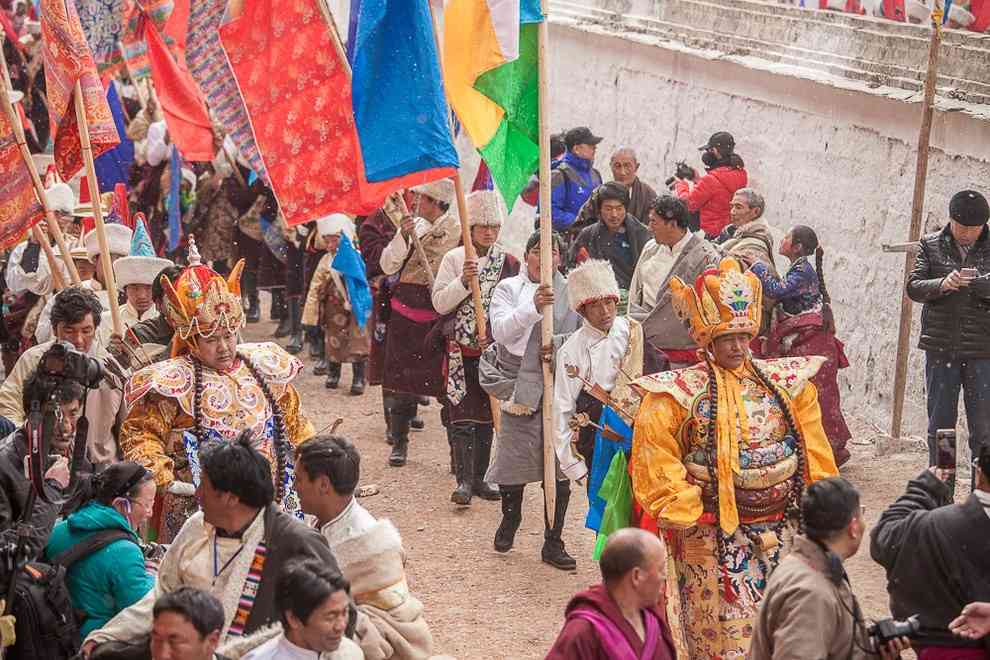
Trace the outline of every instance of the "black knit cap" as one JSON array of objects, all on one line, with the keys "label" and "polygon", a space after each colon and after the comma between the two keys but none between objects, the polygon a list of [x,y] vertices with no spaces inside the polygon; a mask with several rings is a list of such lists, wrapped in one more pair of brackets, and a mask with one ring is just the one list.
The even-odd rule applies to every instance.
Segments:
[{"label": "black knit cap", "polygon": [[971,190],[966,190],[955,193],[950,202],[949,211],[950,218],[962,225],[972,227],[985,225],[990,217],[990,206],[985,198],[981,193]]}]

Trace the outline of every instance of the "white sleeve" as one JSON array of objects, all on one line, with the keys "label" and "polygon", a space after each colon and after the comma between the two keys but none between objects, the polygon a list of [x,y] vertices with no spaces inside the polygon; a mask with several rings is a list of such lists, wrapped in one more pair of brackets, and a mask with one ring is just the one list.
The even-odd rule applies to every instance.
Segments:
[{"label": "white sleeve", "polygon": [[556,370],[554,384],[554,436],[555,450],[561,470],[571,480],[583,479],[587,474],[587,466],[574,450],[572,439],[574,434],[569,425],[569,421],[576,411],[576,404],[582,388],[581,380],[568,376],[565,365],[576,362],[569,352],[577,344],[578,332],[569,337],[556,356]]},{"label": "white sleeve", "polygon": [[38,343],[43,343],[48,341],[52,338],[53,334],[51,322],[51,313],[55,298],[53,294],[46,303],[38,319],[35,335],[35,338]]},{"label": "white sleeve", "polygon": [[43,250],[40,254],[37,268],[34,272],[28,273],[21,266],[23,255],[29,243],[25,241],[16,247],[12,253],[6,271],[6,283],[9,290],[15,294],[19,294],[26,291],[42,296],[52,292],[52,280],[49,265]]},{"label": "white sleeve", "polygon": [[432,302],[437,313],[444,315],[454,311],[470,293],[464,286],[460,278],[463,273],[463,260],[460,267],[456,263],[458,259],[458,251],[454,249],[444,255],[435,280],[432,292]]},{"label": "white sleeve", "polygon": [[392,275],[398,272],[402,267],[408,253],[409,248],[403,235],[401,230],[396,232],[395,236],[383,250],[381,254],[379,264],[383,272],[387,275]]},{"label": "white sleeve", "polygon": [[492,337],[498,343],[505,345],[512,345],[522,338],[534,325],[542,319],[542,315],[535,307],[532,297],[524,295],[525,299],[517,301],[513,291],[514,280],[509,279],[501,282],[496,286],[490,307],[490,320]]}]

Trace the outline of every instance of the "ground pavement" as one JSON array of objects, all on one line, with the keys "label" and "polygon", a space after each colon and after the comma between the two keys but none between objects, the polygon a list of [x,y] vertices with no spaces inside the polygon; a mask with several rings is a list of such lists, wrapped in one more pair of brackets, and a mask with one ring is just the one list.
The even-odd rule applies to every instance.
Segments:
[{"label": "ground pavement", "polygon": [[[564,607],[572,594],[599,580],[597,569],[591,558],[595,538],[582,524],[588,506],[580,488],[574,488],[564,536],[568,551],[578,560],[577,573],[563,573],[540,562],[542,535],[542,492],[538,484],[526,488],[524,518],[513,550],[502,556],[492,549],[492,537],[500,519],[499,503],[474,499],[470,507],[456,507],[448,500],[455,483],[448,471],[449,453],[436,402],[422,412],[427,429],[411,434],[408,464],[402,468],[388,467],[380,388],[370,386],[362,397],[349,396],[350,370],[345,366],[339,390],[325,390],[322,378],[311,374],[313,361],[305,357],[306,369],[297,382],[304,408],[319,430],[339,416],[345,419],[337,431],[354,442],[362,456],[362,485],[376,484],[381,492],[361,501],[376,516],[391,519],[401,531],[408,557],[407,571],[412,592],[424,602],[438,652],[464,659],[542,659],[560,628]],[[864,440],[876,432],[853,425],[860,443],[852,446],[854,457],[843,473],[862,490],[870,524],[921,469],[926,457],[920,453],[899,453],[876,459],[874,447]],[[869,559],[867,542],[848,566],[850,578],[867,616],[884,616],[888,606],[883,571]],[[271,340],[275,324],[265,322],[247,326],[244,337],[250,341]]]}]

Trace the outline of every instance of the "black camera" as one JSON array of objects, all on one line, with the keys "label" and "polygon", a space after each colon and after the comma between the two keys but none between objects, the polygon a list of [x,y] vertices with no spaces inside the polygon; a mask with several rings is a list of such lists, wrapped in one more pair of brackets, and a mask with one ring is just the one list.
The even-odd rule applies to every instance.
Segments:
[{"label": "black camera", "polygon": [[695,170],[684,161],[677,161],[676,166],[675,175],[669,178],[665,181],[665,185],[670,188],[676,179],[679,178],[687,180],[694,180],[695,176]]},{"label": "black camera", "polygon": [[45,352],[39,365],[39,371],[45,378],[63,380],[67,379],[75,381],[89,389],[96,389],[103,377],[103,370],[101,364],[95,359],[76,350],[68,342],[56,342]]},{"label": "black camera", "polygon": [[868,628],[868,633],[876,649],[888,644],[894,640],[903,637],[911,638],[917,635],[920,630],[920,620],[917,614],[909,617],[902,621],[891,619],[886,619],[875,622]]}]

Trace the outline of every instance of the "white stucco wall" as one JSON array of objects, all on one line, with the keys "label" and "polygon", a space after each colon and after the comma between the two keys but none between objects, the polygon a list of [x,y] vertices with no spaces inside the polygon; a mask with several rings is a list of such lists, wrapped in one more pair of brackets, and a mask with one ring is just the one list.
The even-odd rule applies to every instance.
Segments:
[{"label": "white stucco wall", "polygon": [[[768,221],[782,231],[795,224],[808,224],[818,231],[826,250],[825,274],[842,338],[853,366],[840,373],[845,409],[885,430],[889,429],[904,255],[882,253],[879,245],[907,239],[921,105],[803,79],[566,25],[551,24],[553,131],[585,124],[607,139],[599,146],[598,167],[607,173],[607,157],[617,145],[632,145],[639,151],[642,177],[659,189],[680,158],[700,166],[696,147],[718,129],[732,132],[750,175],[751,185],[766,195]],[[944,223],[950,196],[959,189],[974,188],[990,195],[990,124],[959,113],[936,113],[924,214],[928,230]],[[923,354],[912,349],[905,412],[905,433],[924,434]],[[920,306],[916,306],[912,347],[916,344]]]}]

